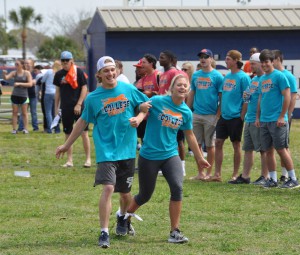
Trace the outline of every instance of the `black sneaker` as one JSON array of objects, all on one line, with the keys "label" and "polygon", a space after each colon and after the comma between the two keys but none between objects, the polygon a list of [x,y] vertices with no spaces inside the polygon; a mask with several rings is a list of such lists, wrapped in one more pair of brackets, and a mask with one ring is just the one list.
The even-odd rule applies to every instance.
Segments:
[{"label": "black sneaker", "polygon": [[243,178],[242,175],[242,174],[238,176],[236,180],[231,180],[227,182],[230,184],[249,184],[250,182],[250,178]]},{"label": "black sneaker", "polygon": [[98,246],[100,246],[102,248],[109,248],[110,246],[109,236],[107,232],[103,231],[101,231],[101,236],[100,234]]},{"label": "black sneaker", "polygon": [[269,179],[268,179],[263,187],[266,188],[271,188],[278,187],[278,183],[276,182],[271,178]]},{"label": "black sneaker", "polygon": [[129,219],[125,218],[125,215],[121,216],[118,216],[117,214],[117,222],[116,231],[116,235],[120,235],[123,236],[127,235],[128,225],[128,220]]},{"label": "black sneaker", "polygon": [[266,184],[267,180],[264,176],[260,176],[257,180],[251,183],[251,184],[256,185],[264,186]]},{"label": "black sneaker", "polygon": [[133,227],[133,225],[132,225],[130,220],[128,220],[127,223],[127,234],[133,236],[135,236],[135,229]]},{"label": "black sneaker", "polygon": [[288,181],[288,178],[286,176],[282,175],[279,180],[279,182],[283,184]]},{"label": "black sneaker", "polygon": [[294,180],[289,177],[287,181],[282,185],[281,184],[280,188],[287,189],[293,189],[300,188],[300,186],[297,180]]}]

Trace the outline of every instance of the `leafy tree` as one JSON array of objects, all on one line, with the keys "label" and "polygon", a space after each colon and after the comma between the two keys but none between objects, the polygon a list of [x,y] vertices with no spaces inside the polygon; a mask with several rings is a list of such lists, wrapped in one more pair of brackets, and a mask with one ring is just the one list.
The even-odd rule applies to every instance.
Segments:
[{"label": "leafy tree", "polygon": [[40,15],[35,15],[34,9],[31,7],[20,7],[18,13],[14,10],[10,11],[9,14],[9,19],[14,25],[19,26],[22,30],[21,34],[22,44],[22,51],[23,59],[26,59],[26,46],[27,34],[27,30],[29,23],[33,22],[34,23],[41,23],[42,21],[42,16]]},{"label": "leafy tree", "polygon": [[71,39],[64,36],[56,36],[52,39],[49,39],[45,40],[43,44],[40,47],[37,53],[38,58],[45,59],[55,59],[59,58],[61,52],[67,50],[71,52],[72,52],[74,59],[83,59],[83,53],[79,48],[77,44]]},{"label": "leafy tree", "polygon": [[17,48],[18,46],[17,40],[16,37],[15,37],[9,33],[6,32],[5,25],[5,20],[2,18],[0,18],[0,49],[2,50],[2,54],[6,55],[8,53],[8,49],[11,48]]}]

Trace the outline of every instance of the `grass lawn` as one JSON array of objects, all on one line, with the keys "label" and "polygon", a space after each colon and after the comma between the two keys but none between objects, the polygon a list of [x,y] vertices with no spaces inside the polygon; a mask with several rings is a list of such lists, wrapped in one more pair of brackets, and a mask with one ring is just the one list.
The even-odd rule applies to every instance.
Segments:
[{"label": "grass lawn", "polygon": [[[181,245],[167,243],[169,231],[168,205],[169,195],[168,187],[163,177],[158,177],[156,190],[150,202],[139,209],[138,213],[145,221],[140,222],[132,220],[137,233],[135,237],[128,236],[121,238],[115,237],[115,212],[118,208],[118,194],[113,195],[113,212],[110,223],[111,248],[105,250],[97,247],[97,240],[99,235],[98,206],[100,187],[93,187],[95,165],[89,169],[83,168],[84,156],[81,141],[76,141],[74,148],[74,167],[66,169],[60,166],[66,161],[55,159],[54,149],[64,141],[64,134],[48,134],[32,132],[28,135],[10,135],[11,127],[7,122],[0,122],[0,254],[131,254],[273,254],[299,254],[300,246],[300,191],[274,189],[268,190],[250,185],[230,185],[226,183],[205,183],[188,179],[196,173],[196,167],[192,157],[186,156],[187,176],[184,183],[184,195],[181,228],[186,236],[190,239],[189,243]],[[300,139],[300,121],[294,120],[292,129],[290,146],[298,176],[300,176]],[[223,167],[223,179],[228,181],[232,172],[232,149],[227,140],[225,147],[225,155]],[[257,153],[255,166],[252,172],[252,181],[259,176],[259,157]],[[31,178],[16,177],[13,172],[18,170],[30,171]],[[138,187],[137,178],[134,179],[133,194],[137,193]],[[280,166],[276,167],[279,175]],[[94,159],[94,148],[92,154]]]}]

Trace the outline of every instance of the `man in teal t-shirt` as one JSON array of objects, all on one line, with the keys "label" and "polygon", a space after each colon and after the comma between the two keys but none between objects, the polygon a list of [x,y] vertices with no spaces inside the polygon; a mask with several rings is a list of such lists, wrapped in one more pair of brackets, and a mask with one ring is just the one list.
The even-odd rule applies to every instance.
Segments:
[{"label": "man in teal t-shirt", "polygon": [[71,145],[81,133],[88,123],[94,123],[93,134],[96,155],[97,169],[95,177],[95,185],[102,184],[103,188],[99,204],[99,212],[101,232],[99,239],[99,246],[107,249],[110,245],[108,228],[111,211],[111,199],[113,192],[120,192],[120,209],[117,215],[117,219],[116,234],[123,236],[128,233],[134,234],[134,229],[128,225],[127,216],[127,209],[132,198],[130,193],[133,180],[136,152],[135,151],[137,138],[136,127],[143,119],[147,113],[141,113],[133,120],[135,108],[144,102],[148,101],[148,97],[132,85],[116,81],[116,63],[111,57],[105,56],[98,60],[96,77],[101,84],[97,89],[89,94],[85,101],[85,107],[81,117],[77,122],[70,136],[64,145],[58,147],[55,153],[58,159]]},{"label": "man in teal t-shirt", "polygon": [[250,77],[245,72],[241,70],[243,63],[241,62],[242,54],[236,50],[230,50],[227,54],[225,60],[227,67],[230,71],[224,78],[222,89],[221,106],[221,116],[217,123],[216,130],[215,174],[207,181],[214,181],[218,182],[222,181],[221,176],[221,170],[223,158],[223,146],[225,141],[229,136],[234,150],[234,163],[231,181],[236,180],[238,173],[241,160],[241,140],[243,129],[243,123],[247,108],[247,104],[243,100],[243,94],[250,84]]},{"label": "man in teal t-shirt", "polygon": [[300,187],[295,174],[293,161],[287,149],[288,147],[288,134],[289,130],[288,125],[288,118],[287,113],[290,102],[290,86],[286,77],[281,71],[274,69],[273,62],[275,55],[271,50],[265,50],[261,52],[260,57],[263,69],[265,73],[260,80],[259,89],[260,95],[258,103],[258,114],[256,122],[256,126],[260,126],[261,133],[260,131],[262,150],[266,151],[268,160],[268,167],[270,179],[266,183],[264,187],[268,188],[277,187],[276,158],[275,160],[274,149],[276,150],[280,157],[285,163],[289,178],[281,187],[289,189]]}]

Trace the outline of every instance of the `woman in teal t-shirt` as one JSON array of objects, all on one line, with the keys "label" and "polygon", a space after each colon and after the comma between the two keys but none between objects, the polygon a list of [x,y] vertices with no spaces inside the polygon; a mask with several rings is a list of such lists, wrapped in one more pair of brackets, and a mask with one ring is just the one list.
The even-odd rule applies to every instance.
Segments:
[{"label": "woman in teal t-shirt", "polygon": [[134,198],[129,206],[128,213],[132,213],[149,200],[154,192],[158,171],[161,170],[170,187],[171,194],[169,206],[171,229],[168,241],[171,243],[179,243],[188,242],[188,238],[183,235],[179,230],[179,226],[182,203],[183,172],[180,158],[178,154],[176,136],[179,129],[184,131],[189,146],[194,153],[198,167],[205,168],[211,166],[203,157],[202,153],[199,148],[196,139],[192,130],[192,113],[188,106],[184,102],[187,95],[190,89],[190,85],[188,80],[184,75],[180,74],[173,78],[169,90],[170,95],[162,96],[155,96],[151,98],[152,103],[152,108],[150,109],[143,144],[140,153],[138,166],[139,170],[139,193]]}]

